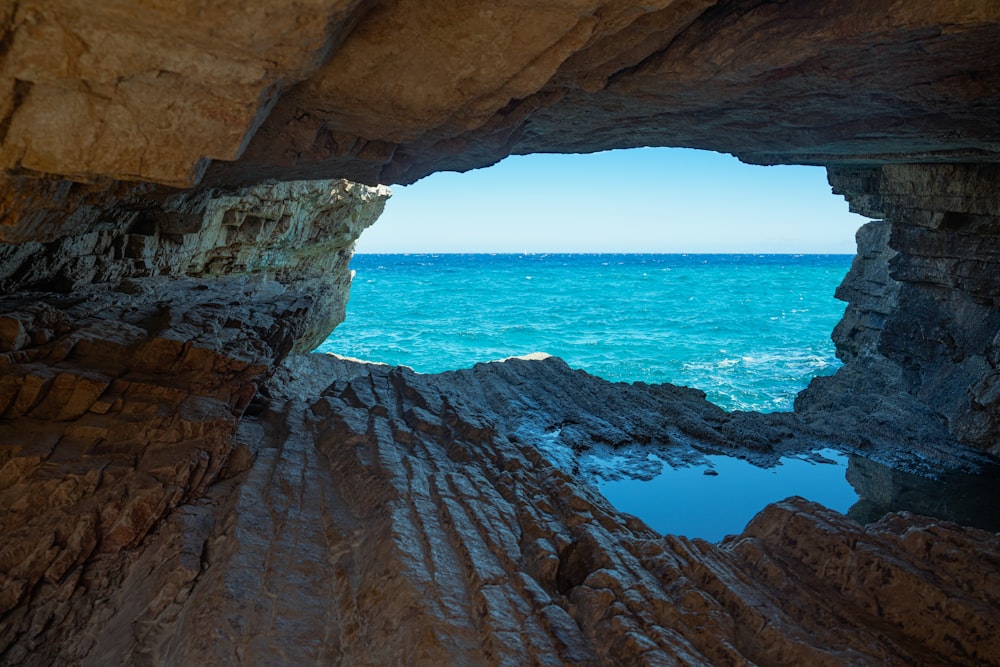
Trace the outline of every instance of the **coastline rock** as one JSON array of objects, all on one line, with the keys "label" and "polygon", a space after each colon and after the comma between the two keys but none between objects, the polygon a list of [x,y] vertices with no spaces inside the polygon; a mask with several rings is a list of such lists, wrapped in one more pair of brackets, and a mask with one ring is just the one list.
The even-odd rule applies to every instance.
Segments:
[{"label": "coastline rock", "polygon": [[[102,206],[84,205],[78,213],[47,225],[47,241],[0,242],[0,288],[10,295],[19,291],[68,293],[98,284],[118,283],[113,289],[121,293],[142,289],[141,282],[149,277],[182,276],[202,279],[233,275],[276,281],[312,301],[304,329],[298,336],[296,351],[309,351],[343,320],[350,280],[348,265],[356,238],[380,216],[389,193],[386,187],[371,188],[342,180],[269,183],[229,191],[206,189],[190,192],[174,192],[158,201],[147,195],[116,201],[114,197]],[[45,208],[52,200],[36,200],[38,208],[5,232],[18,239],[61,210]],[[28,180],[22,193],[38,185],[43,195],[50,193],[47,182]],[[71,196],[66,205],[83,203]]]},{"label": "coastline rock", "polygon": [[[210,485],[200,499],[177,508],[142,545],[117,560],[118,580],[101,590],[101,604],[88,614],[95,592],[81,587],[64,594],[76,620],[19,637],[3,656],[35,664],[58,661],[137,663],[153,656],[163,662],[311,661],[357,664],[674,664],[766,663],[775,664],[991,664],[1000,660],[995,569],[1000,562],[1000,535],[912,515],[895,513],[868,527],[795,497],[764,509],[742,533],[718,543],[655,534],[639,520],[619,513],[591,488],[566,472],[541,448],[510,436],[509,406],[484,399],[503,396],[516,403],[535,378],[572,387],[581,379],[558,360],[495,363],[449,374],[423,376],[401,368],[365,365],[318,356],[293,359],[271,380],[270,396],[241,420],[236,439],[253,453],[249,470]],[[79,566],[89,583],[108,566],[99,558]],[[594,417],[580,432],[593,428],[597,444],[607,429]],[[620,387],[593,378],[612,397]],[[315,386],[336,378],[317,400]]]},{"label": "coastline rock", "polygon": [[[274,184],[193,199],[180,194],[157,209],[110,209],[93,219],[87,231],[40,243],[0,246],[0,275],[8,292],[0,298],[0,527],[0,660],[7,664],[42,659],[36,636],[51,626],[58,636],[78,630],[77,620],[100,612],[101,598],[122,584],[121,571],[147,539],[172,521],[188,517],[195,523],[176,535],[182,547],[192,538],[185,531],[198,529],[196,505],[219,483],[246,470],[253,461],[250,449],[233,438],[241,419],[281,360],[295,349],[308,349],[342,318],[351,276],[347,266],[355,238],[380,213],[387,191],[341,182]],[[188,573],[190,553],[164,557]]]},{"label": "coastline rock", "polygon": [[[818,445],[855,453],[852,477],[868,500],[854,515],[881,513],[913,493],[901,471],[977,470],[985,458],[959,442],[1000,454],[998,177],[1000,144],[1000,9],[996,3],[830,0],[801,5],[753,0],[539,3],[501,1],[474,10],[439,1],[247,3],[22,0],[0,6],[0,661],[6,664],[341,662],[352,664],[999,664],[998,534],[900,512],[865,527],[798,498],[770,505],[742,533],[718,544],[653,534],[641,521],[617,512],[588,484],[587,451],[617,451],[637,462],[651,449],[682,462],[700,451],[725,451],[761,463]],[[405,183],[442,169],[466,170],[532,151],[583,152],[641,145],[675,145],[727,151],[753,162],[822,164],[856,211],[881,220],[861,233],[859,258],[840,292],[850,307],[834,336],[845,368],[812,384],[791,415],[724,414],[692,389],[606,384],[553,360],[511,361],[438,376],[294,353],[308,350],[343,318],[352,241],[379,213],[387,192],[339,181],[288,182],[319,177]]]},{"label": "coastline rock", "polygon": [[837,296],[850,305],[833,335],[838,355],[846,364],[833,378],[817,378],[797,400],[796,410],[849,425],[863,419],[884,420],[887,428],[913,431],[916,423],[931,436],[943,428],[958,440],[996,455],[1000,453],[1000,280],[1000,199],[996,195],[1000,169],[987,165],[888,165],[879,168],[830,170],[831,184],[848,198],[854,211],[883,220],[864,227],[858,234],[859,253]]}]

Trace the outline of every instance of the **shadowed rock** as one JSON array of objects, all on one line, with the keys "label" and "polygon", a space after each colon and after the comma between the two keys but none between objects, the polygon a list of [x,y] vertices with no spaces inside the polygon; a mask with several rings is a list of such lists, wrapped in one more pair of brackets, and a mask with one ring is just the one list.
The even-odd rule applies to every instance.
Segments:
[{"label": "shadowed rock", "polygon": [[[552,463],[541,448],[510,436],[513,412],[537,419],[553,407],[501,407],[487,397],[530,402],[524,388],[561,381],[566,389],[580,385],[580,376],[557,360],[494,363],[451,374],[420,376],[411,371],[316,357],[291,359],[270,384],[271,399],[260,401],[240,425],[236,440],[254,455],[249,470],[212,486],[200,499],[171,514],[140,551],[121,557],[115,586],[103,589],[101,607],[90,616],[79,611],[98,591],[78,590],[66,603],[78,621],[20,635],[5,655],[38,663],[62,659],[100,663],[143,661],[147,655],[169,663],[253,661],[449,664],[902,664],[917,663],[987,664],[1000,659],[995,570],[1000,561],[1000,538],[994,534],[906,514],[891,515],[866,528],[815,504],[794,498],[768,507],[740,534],[717,544],[658,534],[638,520],[618,512],[592,488]],[[98,559],[81,565],[88,580],[107,566]],[[580,420],[605,431],[587,407],[578,407]],[[618,386],[594,379],[610,397],[618,396]],[[580,406],[570,390],[564,405]],[[676,409],[698,402],[679,399]]]}]

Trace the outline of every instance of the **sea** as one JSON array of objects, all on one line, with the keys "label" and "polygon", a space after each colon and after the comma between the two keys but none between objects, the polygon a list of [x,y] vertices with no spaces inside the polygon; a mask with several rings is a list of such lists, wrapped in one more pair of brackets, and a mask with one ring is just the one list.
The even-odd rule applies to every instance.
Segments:
[{"label": "sea", "polygon": [[355,274],[346,319],[317,350],[408,367],[424,374],[470,367],[475,363],[542,351],[562,358],[571,366],[612,381],[669,383],[696,387],[706,392],[709,400],[728,410],[790,411],[795,396],[815,376],[832,374],[839,366],[830,334],[846,308],[833,294],[851,265],[851,255],[689,254],[357,254],[350,263]]},{"label": "sea", "polygon": [[[346,319],[316,351],[405,366],[424,374],[470,367],[476,363],[541,351],[561,357],[570,365],[612,381],[668,382],[702,389],[710,400],[727,410],[790,411],[796,395],[816,376],[832,374],[840,366],[830,335],[846,308],[833,294],[852,263],[849,255],[685,254],[358,254],[350,262],[355,274]],[[693,464],[675,468],[650,453],[646,459],[661,466],[655,476],[631,475],[628,460],[618,469],[614,454],[601,464],[616,472],[594,482],[599,490],[618,509],[638,516],[656,531],[717,541],[738,532],[767,504],[797,494],[843,513],[878,519],[846,478],[851,456],[824,448],[806,456],[785,458],[772,468],[759,468],[744,460],[708,451]],[[943,483],[913,477],[913,491],[900,498],[936,498],[943,507],[982,506],[983,482],[972,476]],[[940,516],[996,531],[997,521],[949,510]],[[893,508],[935,513],[926,503],[912,508],[905,503]],[[901,474],[884,471],[884,476],[901,485]],[[539,440],[540,449],[561,446]],[[879,465],[867,460],[864,470]]]}]

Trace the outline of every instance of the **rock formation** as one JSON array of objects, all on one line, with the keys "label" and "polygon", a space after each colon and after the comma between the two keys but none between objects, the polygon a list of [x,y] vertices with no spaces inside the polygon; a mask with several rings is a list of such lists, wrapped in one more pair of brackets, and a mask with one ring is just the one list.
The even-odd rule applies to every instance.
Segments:
[{"label": "rock formation", "polygon": [[847,422],[871,413],[875,404],[885,413],[925,414],[937,419],[959,440],[1000,455],[1000,200],[997,196],[1000,168],[992,165],[889,165],[879,168],[829,170],[834,189],[846,195],[854,211],[883,220],[863,228],[859,235],[859,253],[837,296],[851,304],[833,335],[839,356],[848,364],[832,379],[818,379],[798,400],[799,411],[847,412]]},{"label": "rock formation", "polygon": [[[0,6],[0,662],[6,664],[302,663],[393,664],[1000,664],[1000,536],[940,519],[897,512],[865,527],[798,498],[769,506],[741,533],[718,544],[661,535],[611,507],[589,483],[586,451],[649,452],[680,462],[698,450],[724,451],[767,465],[783,454],[829,445],[853,454],[851,480],[868,495],[851,514],[871,521],[911,493],[903,475],[981,470],[985,452],[1000,454],[1000,220],[1000,7],[996,2],[684,0],[537,3],[512,0],[472,8],[442,1],[256,3],[24,0]],[[551,359],[513,360],[435,376],[305,354],[343,318],[353,241],[380,213],[387,191],[354,183],[410,182],[436,170],[482,167],[512,153],[595,150],[639,145],[676,145],[730,151],[751,162],[826,164],[834,189],[874,222],[859,233],[859,255],[839,294],[850,306],[833,336],[845,367],[801,394],[794,415],[727,414],[684,387],[607,384]]]},{"label": "rock formation", "polygon": [[[657,447],[682,453],[693,443],[740,448],[743,442],[721,436],[728,418],[691,389],[617,386],[570,369],[559,360],[512,360],[434,376],[317,356],[292,358],[278,370],[270,396],[257,398],[241,419],[228,461],[218,472],[219,455],[193,439],[143,453],[131,476],[115,451],[75,457],[60,440],[55,452],[72,459],[76,476],[61,475],[63,486],[85,500],[59,510],[95,514],[80,532],[36,546],[17,576],[49,553],[56,558],[31,588],[32,602],[7,614],[6,660],[13,662],[145,663],[312,662],[354,664],[669,664],[673,663],[884,664],[985,664],[1000,659],[995,569],[1000,561],[1000,536],[908,514],[894,514],[867,528],[799,498],[766,508],[742,533],[716,545],[680,537],[660,537],[636,519],[622,515],[572,472],[574,451],[623,438],[657,414],[671,425],[655,434]],[[94,542],[111,497],[139,505]],[[560,458],[541,445],[552,426],[538,419],[559,419]],[[599,408],[606,400],[620,400],[622,388],[629,393],[627,403]],[[67,525],[66,517],[48,512],[52,526]],[[140,481],[143,488],[114,491],[121,485]],[[216,432],[224,435],[231,424],[219,418]],[[18,455],[10,462],[28,468]]]},{"label": "rock formation", "polygon": [[302,0],[266,9],[245,0],[224,0],[207,9],[202,2],[183,0],[166,8],[117,0],[85,1],[21,0],[0,14],[4,58],[0,90],[0,167],[79,177],[96,175],[185,186],[197,181],[208,168],[208,182],[245,184],[265,178],[304,179],[336,175],[365,182],[410,182],[435,170],[481,167],[512,153],[547,151],[575,152],[644,145],[685,146],[732,152],[758,162],[996,162],[1000,153],[1000,52],[1000,10],[993,1],[824,0],[795,7],[758,0],[655,0],[641,4],[603,0],[545,3],[505,0],[475,9],[444,0],[392,0],[378,3]]}]

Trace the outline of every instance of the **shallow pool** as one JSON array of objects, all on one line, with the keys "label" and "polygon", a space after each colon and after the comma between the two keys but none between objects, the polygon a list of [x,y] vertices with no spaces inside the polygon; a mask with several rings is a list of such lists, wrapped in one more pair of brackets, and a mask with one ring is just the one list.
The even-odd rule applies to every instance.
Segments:
[{"label": "shallow pool", "polygon": [[[848,456],[834,450],[824,449],[810,455],[813,459],[783,458],[777,467],[761,468],[738,458],[721,455],[706,455],[704,464],[675,468],[663,463],[661,472],[651,479],[619,479],[598,481],[598,488],[616,508],[638,517],[658,532],[717,541],[729,534],[739,533],[752,518],[768,504],[796,494],[845,514],[858,500],[858,494],[846,479]],[[655,454],[646,457],[652,461],[659,461]]]}]

